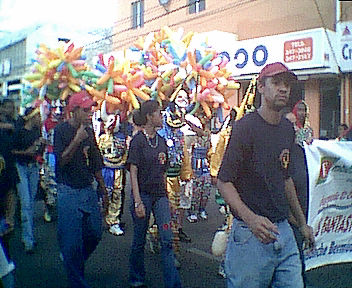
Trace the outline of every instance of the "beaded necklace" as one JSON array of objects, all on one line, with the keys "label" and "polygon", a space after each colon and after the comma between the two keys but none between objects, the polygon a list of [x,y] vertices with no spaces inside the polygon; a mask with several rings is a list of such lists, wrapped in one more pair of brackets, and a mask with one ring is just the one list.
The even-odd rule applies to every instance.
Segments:
[{"label": "beaded necklace", "polygon": [[150,137],[145,130],[143,130],[143,134],[145,135],[147,142],[150,147],[154,149],[158,147],[158,136],[157,134],[155,135],[156,141],[154,145],[151,143],[150,138]]}]

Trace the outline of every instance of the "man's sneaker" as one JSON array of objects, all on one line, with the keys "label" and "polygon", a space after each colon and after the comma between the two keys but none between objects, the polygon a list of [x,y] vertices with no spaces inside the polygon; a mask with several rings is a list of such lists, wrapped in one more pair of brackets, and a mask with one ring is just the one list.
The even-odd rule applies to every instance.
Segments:
[{"label": "man's sneaker", "polygon": [[123,235],[124,233],[124,231],[120,228],[119,224],[115,224],[113,225],[109,228],[109,232],[114,235],[117,236]]},{"label": "man's sneaker", "polygon": [[208,218],[208,216],[205,210],[204,210],[200,212],[199,217],[204,220],[207,220]]},{"label": "man's sneaker", "polygon": [[187,219],[190,223],[194,223],[198,221],[198,217],[194,214],[192,214],[188,216]]},{"label": "man's sneaker", "polygon": [[191,239],[182,229],[181,227],[179,230],[179,238],[181,242],[183,242],[190,243],[191,241]]}]

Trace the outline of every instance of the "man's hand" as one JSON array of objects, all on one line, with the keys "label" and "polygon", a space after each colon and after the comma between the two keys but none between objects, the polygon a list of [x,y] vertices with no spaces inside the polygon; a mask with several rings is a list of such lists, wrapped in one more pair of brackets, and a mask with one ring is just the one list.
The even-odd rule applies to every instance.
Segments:
[{"label": "man's hand", "polygon": [[309,138],[304,141],[308,144],[306,145],[311,145],[312,144],[314,139],[313,138]]},{"label": "man's hand", "polygon": [[95,177],[98,183],[98,191],[102,198],[102,206],[104,215],[105,217],[108,213],[109,201],[109,196],[105,186],[104,180],[101,175],[101,172],[95,172]]},{"label": "man's hand", "polygon": [[86,130],[84,129],[87,128],[83,125],[81,125],[77,131],[75,136],[74,139],[76,141],[79,143],[80,143],[84,140],[89,136]]},{"label": "man's hand", "polygon": [[140,202],[138,206],[138,207],[135,208],[135,211],[138,218],[145,218],[146,216],[145,206],[144,206],[143,202]]},{"label": "man's hand", "polygon": [[33,145],[29,147],[24,151],[26,155],[31,156],[35,156],[36,150],[36,145]]},{"label": "man's hand", "polygon": [[262,243],[267,244],[271,243],[277,240],[276,234],[277,235],[279,234],[278,227],[274,224],[267,218],[262,216],[256,215],[255,216],[251,218],[251,220],[247,223],[249,227],[252,232]]},{"label": "man's hand", "polygon": [[315,240],[312,227],[306,224],[302,226],[299,229],[301,233],[304,238],[304,249],[308,248],[310,249],[314,248],[315,244]]},{"label": "man's hand", "polygon": [[41,137],[37,140],[39,140],[39,143],[37,144],[42,145],[51,145],[50,141],[42,137]]}]

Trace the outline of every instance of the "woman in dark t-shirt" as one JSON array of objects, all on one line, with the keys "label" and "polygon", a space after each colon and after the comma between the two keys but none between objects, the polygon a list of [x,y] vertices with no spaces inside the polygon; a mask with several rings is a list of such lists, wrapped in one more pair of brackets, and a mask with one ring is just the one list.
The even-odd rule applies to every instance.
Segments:
[{"label": "woman in dark t-shirt", "polygon": [[131,211],[134,227],[134,235],[131,248],[129,280],[131,287],[144,287],[145,283],[144,250],[148,225],[151,211],[153,211],[160,235],[162,264],[165,287],[175,288],[181,286],[181,284],[178,272],[174,264],[175,258],[172,248],[172,235],[170,213],[168,200],[166,196],[166,189],[165,174],[168,163],[166,142],[156,132],[162,125],[162,118],[159,104],[155,101],[151,100],[143,103],[140,109],[136,110],[133,117],[135,124],[144,127],[133,138],[130,145],[127,162],[129,166],[132,190],[132,200]]}]

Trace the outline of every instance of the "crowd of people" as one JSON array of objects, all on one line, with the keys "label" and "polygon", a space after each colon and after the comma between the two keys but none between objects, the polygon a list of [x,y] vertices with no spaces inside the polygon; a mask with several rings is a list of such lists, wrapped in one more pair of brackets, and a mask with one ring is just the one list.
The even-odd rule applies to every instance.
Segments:
[{"label": "crowd of people", "polygon": [[[16,199],[19,198],[23,248],[27,254],[35,253],[36,244],[33,217],[36,195],[41,189],[45,207],[43,218],[48,222],[53,220],[57,211],[57,238],[70,287],[90,287],[84,276],[84,264],[101,240],[104,220],[110,233],[116,236],[125,234],[122,220],[125,198],[126,172],[129,172],[131,188],[131,204],[129,208],[133,222],[133,234],[129,262],[129,287],[146,287],[145,279],[144,252],[146,241],[160,240],[160,251],[165,287],[182,287],[178,269],[180,264],[177,260],[181,242],[192,242],[183,227],[184,220],[194,223],[208,219],[207,202],[214,193],[225,218],[225,224],[228,234],[227,248],[219,271],[227,280],[228,287],[304,287],[303,243],[308,247],[314,247],[314,236],[306,221],[308,206],[308,175],[303,143],[310,145],[313,140],[313,131],[309,124],[307,104],[301,99],[292,109],[286,109],[291,87],[296,80],[296,75],[280,62],[265,66],[259,75],[257,87],[261,97],[261,106],[236,122],[236,109],[232,110],[219,132],[223,140],[213,141],[214,131],[206,117],[186,114],[184,105],[178,100],[163,106],[156,100],[145,101],[133,114],[131,119],[121,113],[107,114],[104,107],[98,113],[94,109],[96,104],[85,90],[70,96],[65,107],[58,103],[52,103],[45,113],[40,106],[28,107],[22,116],[16,116],[15,102],[8,100],[2,101],[0,108],[0,198],[0,238],[1,242],[0,265],[1,278],[3,287],[14,287],[14,267],[9,254],[9,238],[15,226]],[[337,141],[351,140],[351,129],[341,123]],[[226,220],[231,215],[231,222]]]}]

